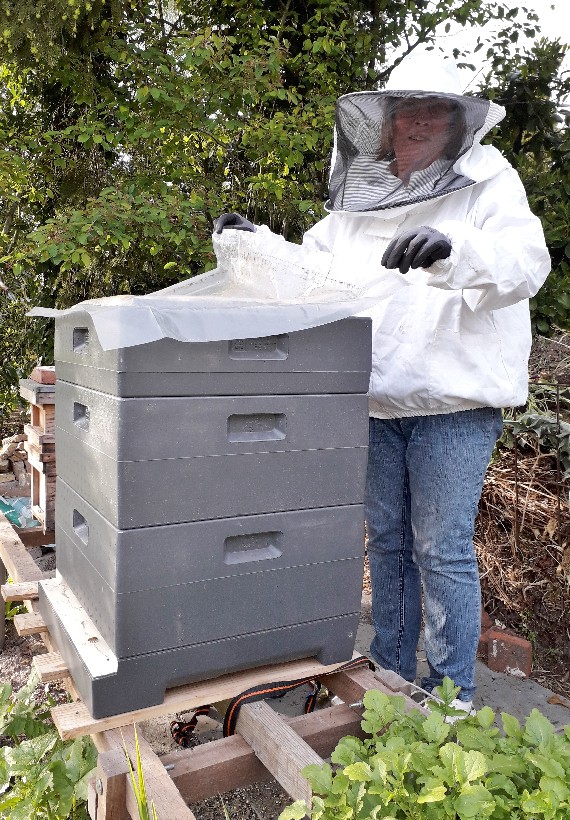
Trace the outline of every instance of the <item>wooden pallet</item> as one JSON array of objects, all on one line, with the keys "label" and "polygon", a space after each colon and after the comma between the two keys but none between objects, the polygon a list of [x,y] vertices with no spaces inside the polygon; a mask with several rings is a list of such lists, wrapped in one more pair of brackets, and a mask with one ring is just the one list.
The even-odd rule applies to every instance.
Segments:
[{"label": "wooden pallet", "polygon": [[337,671],[340,664],[324,667],[312,658],[250,670],[167,690],[163,704],[94,721],[78,696],[63,659],[52,644],[49,633],[37,609],[38,581],[44,576],[33,561],[5,518],[0,514],[0,563],[16,583],[1,587],[3,599],[24,601],[29,612],[13,619],[20,635],[39,634],[48,649],[48,653],[35,656],[33,662],[43,682],[62,680],[74,701],[54,707],[52,715],[61,737],[65,739],[90,734],[99,753],[96,774],[89,787],[88,809],[92,820],[123,820],[139,818],[123,746],[133,761],[135,745],[134,723],[152,718],[189,711],[206,703],[220,706],[253,686],[311,676],[319,677],[344,703],[293,718],[280,716],[264,701],[243,705],[240,710],[235,735],[158,757],[145,739],[138,735],[147,792],[155,805],[159,820],[192,820],[195,816],[187,805],[227,791],[275,778],[292,799],[303,799],[310,805],[310,787],[300,771],[309,763],[319,763],[330,754],[340,739],[347,734],[362,736],[360,703],[366,690],[379,689],[390,694],[403,694],[409,709],[421,708],[409,697],[411,685],[394,673],[364,669]]}]

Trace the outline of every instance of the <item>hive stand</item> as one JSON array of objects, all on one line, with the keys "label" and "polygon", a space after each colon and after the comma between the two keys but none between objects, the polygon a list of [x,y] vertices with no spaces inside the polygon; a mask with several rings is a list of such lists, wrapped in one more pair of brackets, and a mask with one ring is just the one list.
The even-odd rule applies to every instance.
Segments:
[{"label": "hive stand", "polygon": [[54,708],[51,715],[63,740],[90,734],[99,753],[96,773],[89,787],[88,809],[91,820],[135,820],[139,817],[124,750],[125,745],[131,761],[135,760],[134,723],[163,715],[189,711],[204,704],[227,701],[253,686],[274,681],[290,680],[311,675],[318,676],[344,703],[293,718],[278,715],[265,701],[242,705],[235,735],[189,749],[171,752],[159,758],[139,732],[138,737],[148,798],[154,802],[159,820],[192,820],[195,816],[187,805],[228,791],[275,778],[292,799],[310,801],[310,787],[300,771],[309,763],[319,763],[330,754],[340,739],[348,734],[362,737],[360,703],[366,690],[375,689],[404,696],[407,710],[420,708],[409,696],[412,687],[395,673],[365,669],[337,672],[338,664],[324,667],[310,659],[232,674],[218,679],[168,690],[163,704],[94,721],[79,698],[62,657],[54,651],[49,632],[37,610],[38,581],[45,576],[33,561],[5,517],[0,514],[0,566],[15,582],[1,587],[3,600],[24,601],[29,612],[13,619],[19,635],[39,634],[48,650],[47,654],[36,655],[33,660],[43,682],[62,680],[74,700]]}]

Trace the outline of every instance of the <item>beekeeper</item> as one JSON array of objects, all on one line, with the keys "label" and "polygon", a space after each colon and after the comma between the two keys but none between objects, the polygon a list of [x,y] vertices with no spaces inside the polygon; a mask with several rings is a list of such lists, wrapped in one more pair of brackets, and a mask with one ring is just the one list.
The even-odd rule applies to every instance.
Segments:
[{"label": "beekeeper", "polygon": [[[429,692],[447,675],[461,688],[456,706],[469,713],[475,691],[475,665],[481,618],[480,584],[473,542],[474,526],[484,475],[502,426],[501,408],[524,405],[528,393],[527,365],[531,344],[529,305],[551,268],[540,221],[531,212],[518,174],[497,149],[480,141],[504,117],[505,109],[485,99],[463,95],[455,62],[427,54],[403,59],[382,91],[347,94],[338,100],[328,215],[305,234],[302,246],[350,256],[354,267],[376,265],[379,278],[388,270],[400,272],[410,283],[373,308],[373,357],[370,387],[370,429],[366,513],[375,636],[370,649],[373,661],[413,682],[416,676],[416,654],[422,619],[422,589],[428,674],[420,683]],[[256,230],[254,225],[236,214],[222,214],[214,229]]]}]

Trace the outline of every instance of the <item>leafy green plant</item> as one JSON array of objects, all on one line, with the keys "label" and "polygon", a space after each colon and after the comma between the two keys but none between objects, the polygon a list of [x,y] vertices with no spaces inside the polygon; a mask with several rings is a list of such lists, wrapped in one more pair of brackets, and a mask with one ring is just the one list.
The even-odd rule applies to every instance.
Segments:
[{"label": "leafy green plant", "polygon": [[5,606],[4,615],[6,621],[13,620],[14,616],[20,614],[24,613],[26,611],[25,607],[22,603],[18,602],[5,602]]},{"label": "leafy green plant", "polygon": [[[452,723],[445,720],[457,713],[449,706],[459,691],[448,678],[435,690],[442,702],[431,701],[428,716],[417,710],[406,711],[405,698],[371,690],[365,694],[362,728],[368,736],[364,741],[350,735],[340,740],[331,757],[332,764],[310,765],[303,770],[314,794],[310,815],[313,820],[373,820],[377,818],[427,820],[523,820],[564,820],[570,816],[570,725],[560,734],[538,710],[533,709],[523,727],[513,715],[501,713],[501,730],[495,723],[495,713],[487,706],[475,715]],[[281,812],[280,820],[299,820],[307,814],[307,807],[303,801],[298,801]]]},{"label": "leafy green plant", "polygon": [[32,673],[24,687],[14,693],[10,684],[0,684],[0,734],[3,744],[0,750],[0,817],[12,820],[65,820],[87,820],[87,781],[92,777],[97,755],[95,748],[89,738],[81,738],[71,741],[62,741],[51,721],[49,711],[54,702],[49,698],[42,704],[38,704],[34,696],[39,680],[37,673]]},{"label": "leafy green plant", "polygon": [[147,795],[137,730],[134,724],[136,776],[123,736],[124,753],[128,764],[133,790],[135,797],[140,820],[158,820],[156,809],[153,802],[149,804]]}]

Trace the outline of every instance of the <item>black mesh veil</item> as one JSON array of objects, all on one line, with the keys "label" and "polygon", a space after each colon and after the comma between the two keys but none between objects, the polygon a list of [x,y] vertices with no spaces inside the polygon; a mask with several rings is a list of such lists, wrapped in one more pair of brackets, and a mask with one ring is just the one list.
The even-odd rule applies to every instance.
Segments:
[{"label": "black mesh veil", "polygon": [[408,204],[440,196],[473,183],[472,179],[454,171],[454,165],[502,116],[498,107],[480,98],[441,93],[437,94],[419,91],[359,92],[341,97],[337,104],[335,130],[335,150],[329,184],[329,199],[325,207],[330,211],[371,211]]}]

